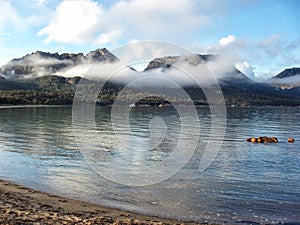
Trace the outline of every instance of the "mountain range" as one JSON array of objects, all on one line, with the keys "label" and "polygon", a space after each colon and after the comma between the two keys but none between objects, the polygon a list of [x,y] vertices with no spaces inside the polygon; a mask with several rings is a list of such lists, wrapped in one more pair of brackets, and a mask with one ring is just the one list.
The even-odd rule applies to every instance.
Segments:
[{"label": "mountain range", "polygon": [[288,68],[281,72],[277,75],[268,80],[267,82],[274,87],[280,88],[280,89],[284,90],[288,90],[296,92],[299,92],[300,90],[300,68]]},{"label": "mountain range", "polygon": [[20,58],[11,60],[6,64],[0,68],[0,74],[6,78],[11,79],[16,79],[31,78],[55,74],[60,71],[64,71],[65,69],[73,67],[80,64],[94,63],[105,62],[109,63],[117,61],[117,57],[111,53],[105,48],[92,51],[85,55],[82,53],[75,54],[73,53],[65,53],[61,54],[38,51],[24,56]]},{"label": "mountain range", "polygon": [[[12,60],[0,68],[0,104],[72,104],[77,85],[82,78],[77,74],[65,76],[62,75],[79,65],[111,63],[117,62],[119,59],[105,48],[92,51],[85,55],[81,53],[76,54],[64,53],[63,54],[43,52],[39,51],[29,54],[17,59]],[[233,66],[218,79],[227,105],[245,106],[254,105],[300,105],[300,73],[300,68],[292,68],[286,69],[265,82],[255,82],[238,70]],[[190,56],[167,56],[160,58],[156,58],[149,62],[143,73],[150,73],[156,70],[166,73],[175,68],[178,63],[185,63],[191,66],[195,66],[216,61],[218,56],[210,54],[194,54]],[[113,82],[107,82],[99,95],[99,99],[104,99],[112,102],[119,92],[124,86],[121,82],[115,81]],[[183,87],[196,104],[207,104],[206,98],[201,88],[196,85],[186,84]],[[131,94],[137,94],[138,90],[134,90]],[[130,93],[128,93],[128,99],[130,99]]]}]

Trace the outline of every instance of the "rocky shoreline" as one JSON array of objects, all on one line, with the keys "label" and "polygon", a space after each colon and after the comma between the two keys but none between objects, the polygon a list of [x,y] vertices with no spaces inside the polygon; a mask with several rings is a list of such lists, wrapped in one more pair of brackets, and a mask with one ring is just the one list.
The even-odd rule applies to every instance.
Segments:
[{"label": "rocky shoreline", "polygon": [[0,180],[0,224],[71,224],[100,224],[129,225],[163,225],[174,224],[181,225],[185,224],[190,225],[200,223],[190,222],[183,222],[176,220],[166,219],[138,214],[96,205],[76,200],[61,197],[37,191],[6,181]]}]

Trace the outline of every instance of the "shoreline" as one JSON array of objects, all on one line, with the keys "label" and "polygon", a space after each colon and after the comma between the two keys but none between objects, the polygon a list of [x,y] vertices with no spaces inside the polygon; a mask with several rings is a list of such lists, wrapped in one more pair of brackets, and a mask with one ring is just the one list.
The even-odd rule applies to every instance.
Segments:
[{"label": "shoreline", "polygon": [[107,207],[68,198],[66,198],[38,191],[7,181],[0,179],[0,223],[3,224],[80,224],[110,224],[119,225],[123,224],[130,225],[167,225],[172,224],[183,225],[208,224],[206,223],[201,223],[185,221],[181,221],[173,219],[167,219],[154,216],[144,215],[117,209]]}]

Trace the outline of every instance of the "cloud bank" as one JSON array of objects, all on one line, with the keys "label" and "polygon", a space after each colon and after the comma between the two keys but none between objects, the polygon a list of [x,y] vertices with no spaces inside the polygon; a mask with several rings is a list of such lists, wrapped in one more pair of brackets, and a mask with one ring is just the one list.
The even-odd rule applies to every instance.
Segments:
[{"label": "cloud bank", "polygon": [[[133,69],[125,65],[127,63],[121,60],[117,62],[113,63],[82,64],[81,64],[64,71],[58,74],[66,77],[79,76],[94,80],[103,81],[109,81],[122,83],[127,85],[133,82],[135,86],[142,87],[166,87],[173,86],[174,83],[180,86],[191,86],[200,83],[204,85],[210,85],[226,77],[229,73],[236,72],[234,65],[235,57],[219,57],[215,60],[207,63],[201,63],[197,65],[192,65],[180,59],[169,69],[162,68],[152,69],[144,72],[132,70]],[[143,81],[147,78],[147,84]],[[193,56],[182,56],[185,57],[194,57]],[[150,82],[148,78],[152,78]]]},{"label": "cloud bank", "polygon": [[131,40],[137,37],[149,39],[168,38],[169,40],[174,35],[184,38],[187,34],[191,35],[196,33],[200,29],[209,25],[212,19],[210,12],[217,1],[200,2],[189,0],[168,0],[162,1],[154,0],[150,1],[146,0],[136,0],[126,1],[122,0],[112,4],[107,8],[97,2],[90,0],[64,0],[55,9],[48,24],[39,31],[38,35],[46,37],[46,42],[51,42],[53,41],[65,43],[91,43],[104,45],[107,44],[114,44],[123,39]]},{"label": "cloud bank", "polygon": [[[300,60],[298,56],[298,53],[300,49],[300,38],[295,39],[288,42],[284,41],[279,34],[274,34],[262,40],[247,40],[239,38],[232,34],[220,38],[218,41],[217,41],[202,48],[203,52],[217,54],[235,54],[239,59],[235,65],[238,69],[250,78],[258,81],[262,81],[274,76],[286,68],[293,67],[300,65]],[[250,64],[255,63],[255,68]],[[277,65],[274,67],[270,67],[270,65]]]},{"label": "cloud bank", "polygon": [[276,84],[291,84],[296,86],[300,86],[300,74],[297,74],[293,76],[292,77],[280,78],[268,80],[269,83]]},{"label": "cloud bank", "polygon": [[[204,53],[223,54],[227,52],[234,52],[242,58],[241,62],[246,61],[250,66],[241,65],[250,77],[256,79],[268,78],[272,76],[286,68],[300,66],[300,40],[294,27],[289,33],[285,28],[296,24],[297,20],[293,12],[277,11],[273,22],[268,19],[260,24],[255,23],[255,18],[250,18],[239,20],[241,12],[247,8],[246,12],[256,13],[255,9],[266,6],[258,1],[232,1],[228,2],[219,0],[167,0],[163,1],[155,0],[119,0],[111,1],[89,0],[33,0],[30,5],[26,0],[0,0],[0,64],[4,64],[10,59],[15,58],[29,51],[39,50],[48,51],[75,51],[87,51],[94,48],[103,47],[113,48],[120,45],[129,43],[133,40],[157,40],[168,41],[184,45],[195,51],[196,46],[202,46],[199,52]],[[270,30],[258,30],[256,35],[254,27],[261,27],[271,25]],[[284,15],[286,20],[279,20]],[[264,17],[270,13],[263,12]],[[227,29],[232,25],[234,29]],[[256,66],[251,68],[251,64]]]}]

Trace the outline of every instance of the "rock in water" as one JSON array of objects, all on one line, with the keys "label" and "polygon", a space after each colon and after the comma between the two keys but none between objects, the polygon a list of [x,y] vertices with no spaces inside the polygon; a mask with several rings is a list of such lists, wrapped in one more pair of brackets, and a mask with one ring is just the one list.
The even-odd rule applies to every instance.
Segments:
[{"label": "rock in water", "polygon": [[274,141],[272,142],[278,143],[278,138],[274,137],[272,137],[270,138]]},{"label": "rock in water", "polygon": [[251,138],[251,142],[253,143],[257,143],[258,142],[257,138]]},{"label": "rock in water", "polygon": [[[272,137],[263,136],[259,137],[256,137],[258,138],[254,137],[248,138],[246,140],[247,142],[258,143],[278,143],[278,138],[276,137]],[[293,142],[292,140],[289,142]]]},{"label": "rock in water", "polygon": [[246,140],[247,142],[251,142],[251,139],[253,138],[247,138]]}]

